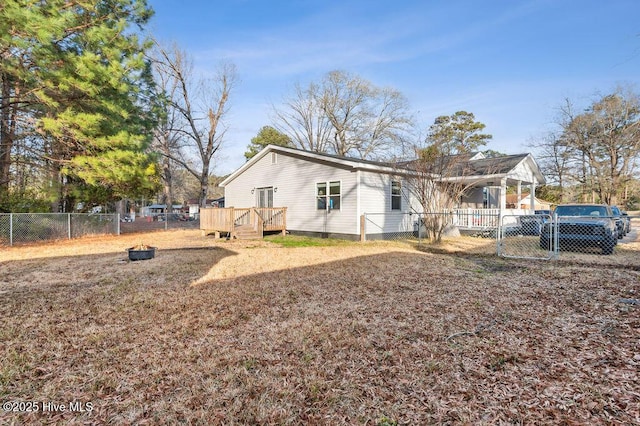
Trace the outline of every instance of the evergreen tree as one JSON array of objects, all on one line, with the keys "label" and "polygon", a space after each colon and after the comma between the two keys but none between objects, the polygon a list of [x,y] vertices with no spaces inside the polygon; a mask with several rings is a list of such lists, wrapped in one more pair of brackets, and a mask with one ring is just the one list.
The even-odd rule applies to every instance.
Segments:
[{"label": "evergreen tree", "polygon": [[244,154],[247,160],[252,158],[265,147],[269,145],[275,145],[287,147],[293,147],[293,143],[290,137],[287,135],[270,126],[263,126],[255,137],[251,139],[251,143],[247,146],[247,150]]},{"label": "evergreen tree", "polygon": [[157,175],[154,158],[146,152],[153,126],[149,95],[152,82],[144,53],[150,46],[148,42],[141,40],[137,32],[152,15],[144,0],[50,0],[46,2],[31,0],[6,0],[0,8],[0,75],[2,86],[0,144],[0,188],[8,189],[10,185],[11,150],[26,138],[39,141],[32,146],[41,160],[40,166],[49,168],[50,178],[61,184],[60,198],[69,198],[75,182],[82,186],[99,186],[113,198],[136,195],[157,189]]}]

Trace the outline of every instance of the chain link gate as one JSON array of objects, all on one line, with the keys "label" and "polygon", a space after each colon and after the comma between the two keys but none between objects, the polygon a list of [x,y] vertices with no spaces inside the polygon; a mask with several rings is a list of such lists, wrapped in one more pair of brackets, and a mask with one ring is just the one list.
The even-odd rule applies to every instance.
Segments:
[{"label": "chain link gate", "polygon": [[551,215],[545,214],[535,214],[533,215],[505,215],[501,217],[498,235],[498,255],[502,257],[509,258],[540,260],[549,260],[557,256],[557,232],[553,232],[555,224]]}]

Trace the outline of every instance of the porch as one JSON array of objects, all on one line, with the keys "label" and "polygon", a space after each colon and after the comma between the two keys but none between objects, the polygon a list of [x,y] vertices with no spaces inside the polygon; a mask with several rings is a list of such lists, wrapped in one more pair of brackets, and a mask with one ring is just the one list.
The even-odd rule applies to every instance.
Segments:
[{"label": "porch", "polygon": [[489,208],[461,208],[452,210],[452,215],[451,224],[455,226],[460,230],[472,230],[470,231],[484,230],[498,227],[502,218],[515,224],[517,223],[517,216],[533,215],[535,210],[529,209],[509,209]]},{"label": "porch", "polygon": [[270,208],[266,208],[262,207],[258,208],[204,208],[200,210],[200,228],[205,235],[214,233],[217,239],[223,233],[227,234],[230,238],[249,239],[262,238],[264,232],[279,231],[284,235],[286,231],[286,207]]}]

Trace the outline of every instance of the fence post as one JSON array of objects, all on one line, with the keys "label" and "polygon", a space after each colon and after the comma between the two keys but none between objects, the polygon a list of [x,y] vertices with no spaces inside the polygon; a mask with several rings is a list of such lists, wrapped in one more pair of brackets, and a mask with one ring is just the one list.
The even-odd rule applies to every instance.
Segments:
[{"label": "fence post", "polygon": [[283,210],[283,224],[282,235],[285,236],[286,236],[286,225],[287,227],[286,219],[287,207],[284,207]]},{"label": "fence post", "polygon": [[362,214],[360,217],[360,241],[362,242],[366,241],[366,214]]},{"label": "fence post", "polygon": [[68,216],[67,218],[68,236],[69,241],[72,237],[71,226],[72,226],[71,221],[71,213],[68,213],[67,216]]},{"label": "fence post", "polygon": [[13,215],[11,212],[9,215],[9,245],[12,246],[13,244]]},{"label": "fence post", "polygon": [[120,215],[120,213],[116,213],[115,220],[116,218],[116,235],[120,235],[121,233]]},{"label": "fence post", "polygon": [[554,225],[552,228],[553,232],[553,257],[556,261],[559,257],[559,253],[560,249],[559,244],[559,224],[558,217],[556,212],[554,212],[552,218]]},{"label": "fence post", "polygon": [[496,248],[497,256],[502,256],[502,241],[503,243],[502,234],[502,230],[503,222],[502,217],[499,213],[498,217],[498,221],[496,229]]}]

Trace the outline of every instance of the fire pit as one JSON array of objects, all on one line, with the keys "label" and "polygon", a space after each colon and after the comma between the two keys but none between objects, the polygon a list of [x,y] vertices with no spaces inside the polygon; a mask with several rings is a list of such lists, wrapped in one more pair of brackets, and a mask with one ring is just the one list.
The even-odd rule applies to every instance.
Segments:
[{"label": "fire pit", "polygon": [[146,260],[154,258],[156,249],[156,247],[147,246],[142,244],[137,246],[133,247],[127,249],[129,258],[130,261]]}]

